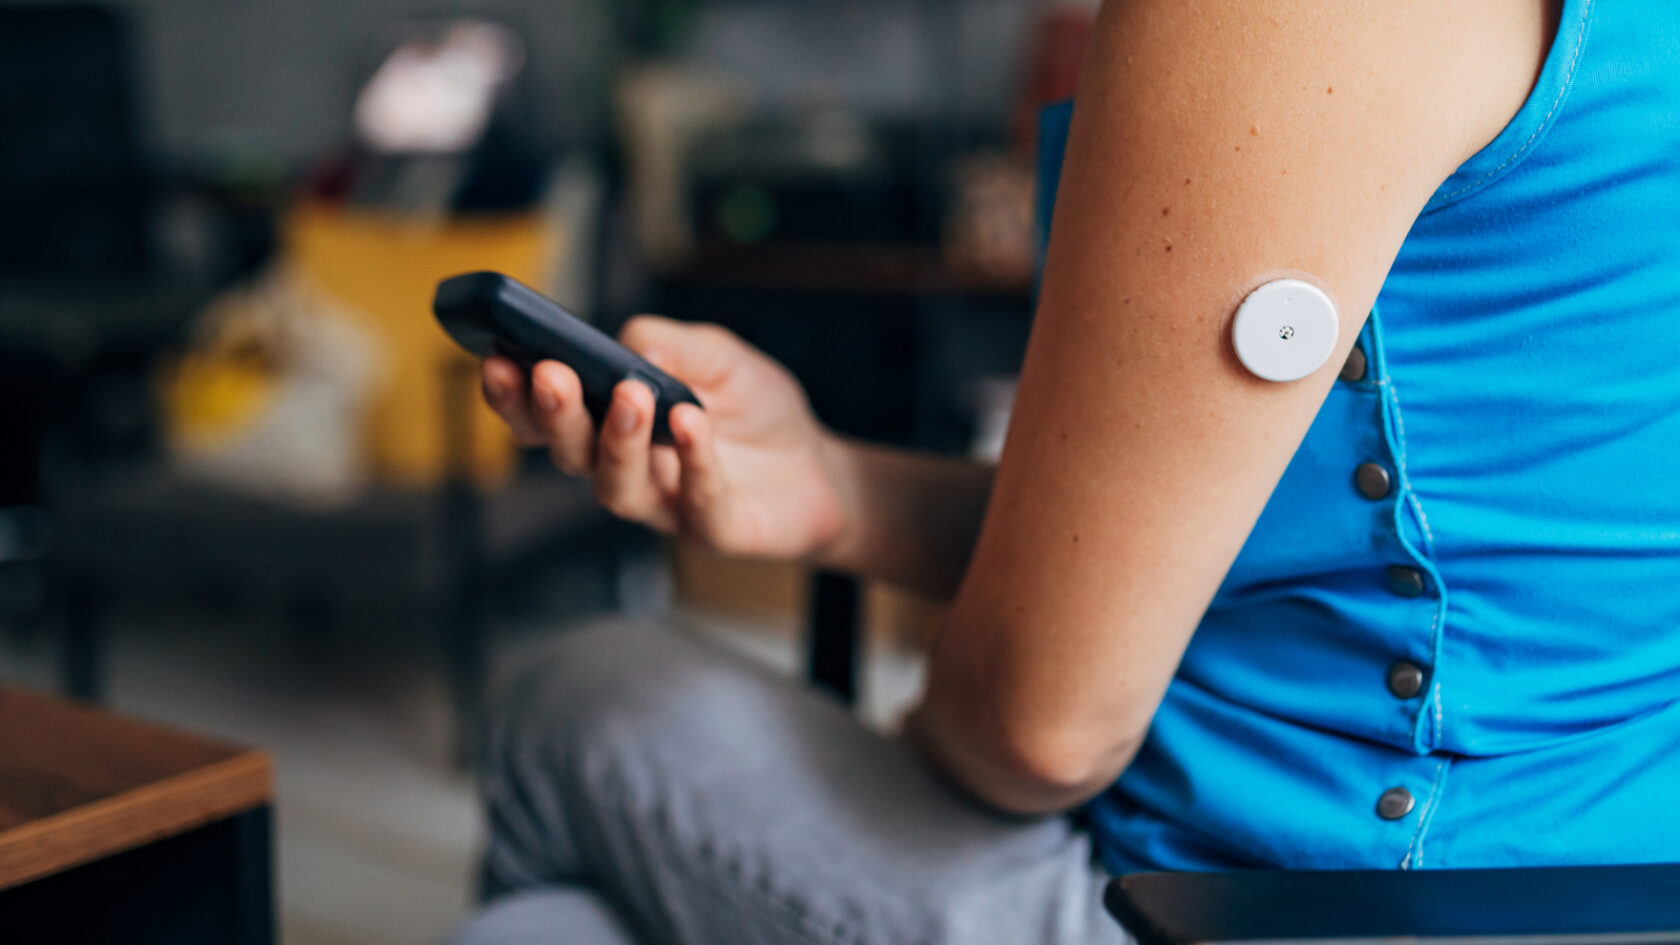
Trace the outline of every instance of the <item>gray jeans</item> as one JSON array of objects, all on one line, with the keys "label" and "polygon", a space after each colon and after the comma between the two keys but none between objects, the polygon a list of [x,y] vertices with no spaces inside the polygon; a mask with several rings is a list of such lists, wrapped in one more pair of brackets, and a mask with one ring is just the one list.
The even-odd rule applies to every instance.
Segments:
[{"label": "gray jeans", "polygon": [[867,729],[831,700],[764,672],[669,626],[619,622],[568,634],[548,659],[511,691],[508,710],[493,736],[485,785],[492,838],[484,861],[487,906],[454,934],[453,945],[564,943],[568,945],[792,945],[925,945],[1122,945],[1128,938],[1101,910],[1099,896],[1107,875],[1093,861],[1090,837],[1065,818],[1019,820],[988,811],[944,783],[904,746]]}]

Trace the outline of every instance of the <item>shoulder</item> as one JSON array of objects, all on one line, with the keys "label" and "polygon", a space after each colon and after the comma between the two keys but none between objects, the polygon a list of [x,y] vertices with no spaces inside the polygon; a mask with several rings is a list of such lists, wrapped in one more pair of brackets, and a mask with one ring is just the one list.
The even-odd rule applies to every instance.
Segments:
[{"label": "shoulder", "polygon": [[1088,85],[1102,88],[1105,78],[1125,74],[1134,90],[1139,83],[1167,100],[1189,89],[1189,99],[1177,99],[1177,119],[1188,124],[1215,117],[1233,97],[1267,113],[1285,112],[1346,125],[1377,138],[1425,128],[1461,162],[1494,138],[1522,105],[1538,77],[1557,26],[1561,0],[1400,0],[1383,4],[1347,3],[1336,0],[1253,0],[1236,4],[1211,0],[1108,0],[1103,7],[1087,71]]}]

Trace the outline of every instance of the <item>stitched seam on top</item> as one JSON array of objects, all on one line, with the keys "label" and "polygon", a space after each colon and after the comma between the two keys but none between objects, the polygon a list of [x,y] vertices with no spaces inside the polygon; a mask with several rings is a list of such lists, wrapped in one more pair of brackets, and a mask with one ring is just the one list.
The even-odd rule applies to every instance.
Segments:
[{"label": "stitched seam on top", "polygon": [[[1425,711],[1433,722],[1432,737],[1430,747],[1439,746],[1442,740],[1443,724],[1440,685],[1437,680],[1431,685],[1430,704],[1425,706]],[[1431,631],[1431,641],[1439,640],[1441,624],[1440,609],[1438,606],[1432,618]],[[1433,661],[1437,669],[1439,664],[1438,658]],[[1435,647],[1437,654],[1440,648]]]},{"label": "stitched seam on top", "polygon": [[[1387,366],[1379,306],[1373,306],[1370,316],[1375,368],[1379,374],[1380,402],[1385,433],[1395,464],[1398,483],[1396,500],[1393,506],[1393,522],[1397,539],[1406,552],[1434,581],[1438,600],[1431,616],[1430,639],[1432,674],[1436,679],[1433,712],[1427,700],[1412,726],[1413,750],[1421,753],[1439,744],[1444,730],[1443,712],[1439,694],[1439,670],[1444,649],[1444,626],[1447,604],[1447,589],[1433,560],[1433,536],[1410,479],[1402,412],[1397,393]],[[1420,552],[1407,537],[1403,526],[1402,511],[1409,507],[1418,517],[1427,552]],[[1425,744],[1427,737],[1433,744]]]},{"label": "stitched seam on top", "polygon": [[1439,745],[1443,737],[1443,715],[1441,689],[1439,682],[1435,682],[1432,688],[1432,697],[1434,709],[1435,731],[1435,744]]},{"label": "stitched seam on top", "polygon": [[1575,46],[1572,56],[1551,107],[1525,142],[1499,165],[1488,171],[1475,181],[1431,201],[1432,209],[1438,209],[1460,196],[1481,187],[1500,174],[1526,154],[1549,125],[1572,87],[1573,80],[1585,48],[1584,40],[1590,20],[1593,0],[1584,0],[1579,24],[1574,42]]},{"label": "stitched seam on top", "polygon": [[1402,868],[1422,868],[1424,863],[1423,844],[1434,815],[1439,806],[1439,800],[1444,777],[1452,760],[1446,759],[1439,763],[1430,789],[1430,793],[1420,814],[1418,827],[1410,844],[1408,853],[1402,863]]},{"label": "stitched seam on top", "polygon": [[1407,501],[1413,511],[1417,516],[1424,535],[1426,550],[1430,555],[1434,555],[1434,537],[1429,521],[1420,501],[1417,497],[1415,490],[1408,488]]},{"label": "stitched seam on top", "polygon": [[[1399,508],[1402,502],[1416,515],[1424,538],[1425,550],[1420,562],[1435,581],[1437,597],[1430,628],[1432,673],[1436,680],[1431,689],[1430,705],[1426,705],[1425,710],[1432,725],[1432,747],[1439,746],[1443,738],[1444,724],[1439,678],[1439,671],[1444,651],[1444,627],[1448,598],[1447,588],[1434,561],[1434,536],[1421,502],[1411,481],[1407,464],[1407,446],[1404,428],[1403,411],[1399,404],[1397,392],[1391,385],[1388,391],[1398,439],[1397,465],[1400,471],[1403,493],[1402,501],[1396,503],[1396,526],[1398,531],[1400,524]],[[1421,725],[1414,731],[1414,747],[1422,748],[1419,737],[1422,733]],[[1416,554],[1402,534],[1401,542]]]},{"label": "stitched seam on top", "polygon": [[1408,454],[1403,414],[1398,401],[1397,391],[1389,385],[1387,401],[1392,413],[1398,443],[1397,448],[1396,462],[1401,474],[1402,486],[1402,493],[1396,505],[1403,503],[1409,506],[1418,517],[1425,543],[1425,551],[1428,556],[1434,555],[1433,535],[1426,516],[1411,484],[1407,459]]}]

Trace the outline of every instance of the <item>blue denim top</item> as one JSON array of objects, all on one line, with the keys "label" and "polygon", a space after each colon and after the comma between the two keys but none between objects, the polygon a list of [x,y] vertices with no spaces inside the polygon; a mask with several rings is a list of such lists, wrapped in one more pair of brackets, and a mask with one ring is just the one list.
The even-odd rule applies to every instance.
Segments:
[{"label": "blue denim top", "polygon": [[[1135,763],[1088,810],[1104,863],[1115,872],[1147,869],[1455,867],[1680,860],[1680,4],[1670,0],[1565,0],[1557,35],[1533,93],[1507,128],[1439,187],[1408,235],[1358,341],[1365,373],[1336,383],[1196,632]],[[1043,116],[1041,219],[1052,205],[1072,106],[1056,106]],[[1374,500],[1355,484],[1355,468],[1370,462],[1389,474],[1389,490]]]}]

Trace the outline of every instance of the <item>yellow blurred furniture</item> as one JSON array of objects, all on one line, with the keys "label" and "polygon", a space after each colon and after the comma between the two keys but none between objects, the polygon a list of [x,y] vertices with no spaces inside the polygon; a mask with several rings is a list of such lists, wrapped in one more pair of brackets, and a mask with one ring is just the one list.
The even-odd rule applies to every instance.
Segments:
[{"label": "yellow blurred furniture", "polygon": [[[340,302],[380,338],[387,360],[385,379],[369,413],[366,440],[376,480],[399,485],[433,485],[443,480],[450,467],[445,451],[445,389],[452,367],[469,361],[438,328],[431,315],[431,298],[437,282],[446,276],[478,269],[498,270],[535,286],[547,286],[550,265],[564,256],[570,236],[536,212],[494,217],[440,220],[410,219],[305,201],[290,213],[282,225],[281,254],[322,290]],[[481,404],[474,404],[469,467],[473,479],[483,484],[501,481],[510,471],[515,449],[504,429]]]},{"label": "yellow blurred furniture", "polygon": [[454,703],[458,757],[467,760],[474,750],[487,667],[487,610],[536,568],[557,563],[601,570],[602,596],[616,599],[640,572],[652,539],[611,519],[592,498],[589,484],[540,467],[515,476],[518,453],[505,427],[481,402],[476,366],[437,327],[429,306],[438,279],[469,269],[497,269],[542,287],[546,266],[567,256],[568,239],[560,225],[536,214],[428,222],[304,202],[292,210],[283,224],[282,261],[359,328],[376,337],[386,363],[383,391],[373,398],[365,434],[373,485],[345,503],[310,507],[196,480],[169,467],[116,470],[89,480],[61,499],[60,539],[49,570],[65,629],[63,675],[67,691],[92,699],[102,691],[105,619],[114,601],[135,598],[242,602],[251,611],[283,615],[305,641],[323,642],[340,623],[386,621],[440,641]]}]

